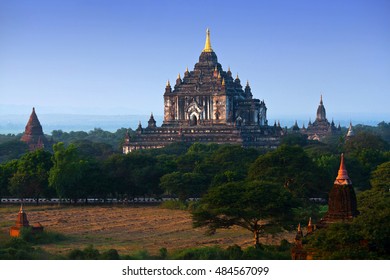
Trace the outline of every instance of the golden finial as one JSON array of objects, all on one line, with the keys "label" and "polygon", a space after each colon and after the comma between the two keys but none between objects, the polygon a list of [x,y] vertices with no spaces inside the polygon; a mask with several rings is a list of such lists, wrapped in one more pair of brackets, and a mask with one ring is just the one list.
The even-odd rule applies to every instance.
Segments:
[{"label": "golden finial", "polygon": [[203,52],[213,52],[211,45],[210,38],[210,32],[208,28],[207,27],[206,34],[206,39],[205,46],[203,50]]},{"label": "golden finial", "polygon": [[177,79],[181,79],[180,73],[179,72]]},{"label": "golden finial", "polygon": [[186,70],[186,72],[189,72],[188,67],[187,65]]},{"label": "golden finial", "polygon": [[214,71],[218,71],[217,64],[214,69]]},{"label": "golden finial", "polygon": [[237,72],[236,79],[237,80],[239,80],[239,76]]},{"label": "golden finial", "polygon": [[221,75],[219,71],[218,73],[218,79],[222,78],[221,77]]},{"label": "golden finial", "polygon": [[222,82],[222,86],[225,86],[225,79],[223,77]]},{"label": "golden finial", "polygon": [[312,220],[310,216],[308,224],[309,227],[312,226]]},{"label": "golden finial", "polygon": [[170,83],[168,78],[166,85],[168,87],[170,87]]}]

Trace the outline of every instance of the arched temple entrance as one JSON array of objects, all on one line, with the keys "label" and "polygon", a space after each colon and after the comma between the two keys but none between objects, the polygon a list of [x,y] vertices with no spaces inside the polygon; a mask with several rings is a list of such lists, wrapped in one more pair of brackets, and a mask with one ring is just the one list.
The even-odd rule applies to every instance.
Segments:
[{"label": "arched temple entrance", "polygon": [[198,120],[195,114],[191,116],[190,123],[191,126],[196,126],[198,124]]}]

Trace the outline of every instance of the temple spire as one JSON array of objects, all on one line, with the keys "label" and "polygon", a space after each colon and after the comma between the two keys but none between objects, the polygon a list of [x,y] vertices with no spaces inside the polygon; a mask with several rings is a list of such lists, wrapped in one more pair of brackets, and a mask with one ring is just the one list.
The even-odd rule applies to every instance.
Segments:
[{"label": "temple spire", "polygon": [[307,228],[307,234],[310,234],[314,232],[315,228],[312,222],[312,220],[310,216]]},{"label": "temple spire", "polygon": [[353,130],[352,123],[350,120],[350,125],[348,129],[347,134],[346,136],[349,137],[351,137],[355,135],[354,131]]},{"label": "temple spire", "polygon": [[213,52],[213,50],[211,46],[210,37],[210,32],[208,28],[207,27],[206,33],[206,37],[205,46],[203,50],[203,52]]},{"label": "temple spire", "polygon": [[322,95],[321,93],[320,100],[320,104],[323,105]]},{"label": "temple spire", "polygon": [[351,181],[348,175],[348,173],[345,166],[344,159],[344,155],[342,152],[341,156],[340,165],[338,172],[338,176],[336,178],[335,183],[338,183],[351,184]]}]

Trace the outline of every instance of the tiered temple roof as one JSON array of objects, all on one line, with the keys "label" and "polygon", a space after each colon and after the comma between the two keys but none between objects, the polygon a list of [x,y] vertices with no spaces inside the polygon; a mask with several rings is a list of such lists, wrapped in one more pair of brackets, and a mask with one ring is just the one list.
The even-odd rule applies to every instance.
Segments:
[{"label": "tiered temple roof", "polygon": [[216,54],[211,46],[210,31],[207,29],[205,45],[200,55],[199,60],[192,71],[186,70],[182,78],[179,73],[173,88],[168,80],[165,88],[164,97],[164,120],[161,127],[157,127],[153,117],[151,117],[146,128],[142,128],[141,123],[137,128],[135,137],[126,139],[123,148],[124,154],[139,149],[160,148],[174,142],[206,142],[239,144],[245,146],[256,146],[268,148],[274,148],[279,145],[280,137],[284,131],[278,126],[269,126],[266,115],[267,109],[264,102],[254,98],[248,81],[243,89],[239,77],[233,78],[230,68],[225,72],[217,58]]},{"label": "tiered temple roof", "polygon": [[309,139],[314,140],[321,140],[325,137],[331,135],[337,135],[341,133],[341,129],[340,126],[336,127],[334,122],[333,119],[331,123],[330,124],[326,116],[326,110],[323,101],[322,94],[320,98],[320,103],[317,109],[316,118],[316,120],[312,123],[310,120],[306,129],[302,129],[302,133],[307,134]]}]

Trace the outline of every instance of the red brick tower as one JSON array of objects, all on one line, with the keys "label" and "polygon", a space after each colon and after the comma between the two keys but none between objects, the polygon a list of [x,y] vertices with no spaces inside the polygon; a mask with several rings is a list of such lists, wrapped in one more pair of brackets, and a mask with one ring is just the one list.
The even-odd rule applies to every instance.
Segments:
[{"label": "red brick tower", "polygon": [[25,128],[25,131],[22,137],[21,136],[21,141],[25,142],[29,146],[29,150],[32,151],[34,150],[43,148],[48,145],[48,142],[46,138],[43,133],[42,127],[35,112],[35,108],[33,108],[33,109],[28,122]]},{"label": "red brick tower", "polygon": [[342,222],[351,220],[358,215],[356,195],[352,186],[352,183],[349,177],[345,166],[343,153],[341,155],[341,159],[339,171],[333,186],[329,194],[328,205],[328,211],[324,217],[320,222],[320,225],[324,226],[327,224],[338,222]]},{"label": "red brick tower", "polygon": [[10,228],[10,232],[9,232],[11,237],[19,237],[22,229],[25,228],[31,228],[31,232],[34,234],[38,232],[42,232],[43,231],[43,227],[39,222],[35,224],[32,226],[30,226],[29,221],[28,221],[26,212],[23,209],[23,205],[21,205],[20,210],[19,210],[15,225]]}]

